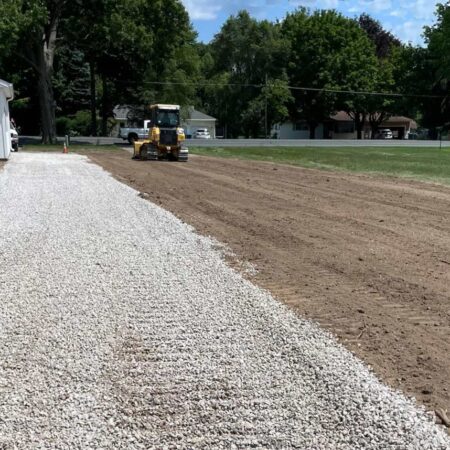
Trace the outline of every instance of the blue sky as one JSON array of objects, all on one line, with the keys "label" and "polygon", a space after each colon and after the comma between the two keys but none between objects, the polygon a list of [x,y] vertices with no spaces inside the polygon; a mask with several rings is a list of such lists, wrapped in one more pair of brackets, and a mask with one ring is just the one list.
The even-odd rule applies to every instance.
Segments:
[{"label": "blue sky", "polygon": [[305,6],[310,8],[335,9],[350,17],[358,16],[365,11],[382,23],[384,27],[392,32],[403,41],[418,44],[422,43],[421,33],[424,25],[431,25],[434,21],[434,13],[437,2],[433,0],[307,0],[303,1],[295,0],[231,0],[223,2],[218,0],[182,0],[186,7],[193,23],[199,35],[199,41],[209,42],[220,29],[222,24],[230,14],[234,14],[241,9],[247,9],[255,18],[274,20],[283,18],[287,12],[295,10],[299,6]]}]

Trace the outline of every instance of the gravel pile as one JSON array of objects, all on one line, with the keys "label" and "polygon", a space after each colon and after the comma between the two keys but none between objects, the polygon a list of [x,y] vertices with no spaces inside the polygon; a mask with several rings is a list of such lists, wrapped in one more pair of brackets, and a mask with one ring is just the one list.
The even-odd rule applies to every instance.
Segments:
[{"label": "gravel pile", "polygon": [[169,213],[139,197],[137,192],[118,182],[83,157],[74,155],[16,154],[0,174],[0,449],[246,449],[450,449],[449,437],[419,407],[377,381],[367,368],[315,325],[298,318],[271,297],[226,266],[213,241],[199,236]]}]

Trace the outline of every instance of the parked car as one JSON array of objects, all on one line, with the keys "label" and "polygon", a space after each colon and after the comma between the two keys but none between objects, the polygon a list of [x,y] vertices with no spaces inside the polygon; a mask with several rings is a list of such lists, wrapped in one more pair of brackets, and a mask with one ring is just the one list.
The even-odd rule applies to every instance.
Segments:
[{"label": "parked car", "polygon": [[196,130],[193,137],[195,138],[193,139],[211,139],[211,136],[207,128],[200,128]]},{"label": "parked car", "polygon": [[393,134],[391,130],[389,129],[380,129],[378,132],[377,138],[380,139],[393,139]]},{"label": "parked car", "polygon": [[15,127],[13,123],[10,124],[10,129],[11,141],[12,151],[17,152],[19,149],[19,136],[18,132]]}]

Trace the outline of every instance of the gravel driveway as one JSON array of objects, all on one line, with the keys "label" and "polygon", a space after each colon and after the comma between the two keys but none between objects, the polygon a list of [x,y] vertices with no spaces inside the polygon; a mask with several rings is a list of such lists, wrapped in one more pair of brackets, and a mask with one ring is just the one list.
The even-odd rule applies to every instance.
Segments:
[{"label": "gravel driveway", "polygon": [[137,192],[115,180],[85,158],[70,154],[15,154],[0,175],[0,449],[194,449],[290,448],[313,449],[450,449],[450,439],[418,407],[378,382],[365,366],[314,325],[296,317],[274,299],[228,268],[214,242],[198,235],[172,215],[138,196]]}]

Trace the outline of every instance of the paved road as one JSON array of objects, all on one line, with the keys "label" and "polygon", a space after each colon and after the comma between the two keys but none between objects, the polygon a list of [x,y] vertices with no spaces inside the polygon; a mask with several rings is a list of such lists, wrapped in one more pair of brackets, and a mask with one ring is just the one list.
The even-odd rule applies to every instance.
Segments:
[{"label": "paved road", "polygon": [[166,211],[139,197],[137,192],[115,180],[104,171],[77,154],[15,154],[0,174],[0,283],[2,307],[0,313],[0,449],[235,449],[239,448],[280,449],[450,449],[450,440],[428,417],[404,397],[379,383],[364,365],[313,324],[296,317],[280,304],[227,267],[216,244],[194,233],[192,229]]},{"label": "paved road", "polygon": [[[212,139],[208,140],[196,139],[189,139],[186,146],[199,147],[233,147],[237,146],[244,147],[270,147],[274,146],[289,147],[349,147],[347,146],[362,147],[370,146],[379,147],[438,147],[441,145],[444,147],[450,147],[450,141],[444,141],[441,143],[437,141],[409,140],[374,140],[370,141],[364,140],[296,140],[232,139]],[[110,137],[77,137],[71,139],[71,143],[78,144],[86,143],[96,145],[128,145],[127,142],[121,139]],[[29,143],[39,143],[41,138],[34,136],[23,136],[21,139],[21,145]],[[59,142],[64,142],[62,136]]]}]

